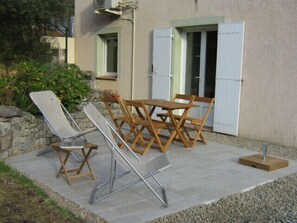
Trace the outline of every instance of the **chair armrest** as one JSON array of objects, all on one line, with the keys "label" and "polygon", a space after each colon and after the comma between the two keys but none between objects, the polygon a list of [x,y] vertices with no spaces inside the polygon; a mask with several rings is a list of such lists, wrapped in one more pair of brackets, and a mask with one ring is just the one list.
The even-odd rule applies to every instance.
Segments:
[{"label": "chair armrest", "polygon": [[77,138],[86,134],[97,130],[97,128],[95,127],[88,129],[81,132],[80,132],[71,138],[73,138],[73,139]]}]

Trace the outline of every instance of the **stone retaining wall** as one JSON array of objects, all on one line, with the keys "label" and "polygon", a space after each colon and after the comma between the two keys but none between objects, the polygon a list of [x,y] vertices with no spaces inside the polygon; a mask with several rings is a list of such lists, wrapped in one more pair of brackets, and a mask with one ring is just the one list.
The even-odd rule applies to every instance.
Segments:
[{"label": "stone retaining wall", "polygon": [[[58,140],[49,130],[47,126],[43,124],[43,120],[42,117],[36,117],[29,113],[23,111],[23,115],[20,117],[16,117],[8,118],[0,117],[0,159],[4,159],[11,156],[43,148],[45,145],[49,145],[54,142]],[[92,124],[85,115],[82,111],[72,114],[71,114],[82,130],[88,129],[93,126]],[[96,102],[93,102],[100,112],[105,115],[107,114],[104,104],[100,101]],[[115,108],[116,111],[119,108]]]}]

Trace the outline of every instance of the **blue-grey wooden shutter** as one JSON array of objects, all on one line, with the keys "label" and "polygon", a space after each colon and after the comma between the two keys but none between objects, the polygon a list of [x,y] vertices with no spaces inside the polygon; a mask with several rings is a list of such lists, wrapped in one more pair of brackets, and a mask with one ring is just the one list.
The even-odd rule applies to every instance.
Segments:
[{"label": "blue-grey wooden shutter", "polygon": [[171,86],[171,56],[172,34],[172,28],[163,28],[161,29],[154,29],[153,36],[153,57],[152,62],[153,62],[152,85],[152,99],[163,99],[170,100],[171,98],[170,92]]},{"label": "blue-grey wooden shutter", "polygon": [[243,52],[244,32],[244,23],[237,23],[235,24],[219,24],[218,31],[218,39],[217,62],[215,96],[216,100],[215,103],[214,120],[213,131],[234,135],[238,135],[239,116],[240,104],[242,73]]}]

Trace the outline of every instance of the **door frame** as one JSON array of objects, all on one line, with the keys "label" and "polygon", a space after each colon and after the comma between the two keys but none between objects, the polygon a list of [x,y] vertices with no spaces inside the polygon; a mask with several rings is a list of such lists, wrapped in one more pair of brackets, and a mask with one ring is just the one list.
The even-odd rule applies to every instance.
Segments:
[{"label": "door frame", "polygon": [[181,62],[184,57],[182,50],[182,34],[184,30],[191,31],[212,31],[213,29],[218,30],[218,23],[223,23],[225,19],[223,16],[215,16],[211,17],[207,17],[191,19],[175,20],[171,21],[170,26],[172,27],[173,35],[174,39],[172,47],[172,74],[173,76],[171,92],[171,96],[173,96],[174,92],[182,92],[181,85],[182,77],[181,73],[184,68]]},{"label": "door frame", "polygon": [[[181,32],[182,42],[181,46],[182,50],[182,54],[183,56],[181,60],[181,65],[182,69],[181,70],[180,93],[185,93],[186,83],[186,75],[187,53],[187,48],[188,50],[187,43],[187,37],[188,33],[200,32],[201,33],[200,46],[200,53],[199,51],[200,56],[199,77],[199,87],[198,96],[203,97],[205,96],[205,82],[206,72],[207,42],[207,32],[210,31],[217,31],[217,27],[215,26],[203,28],[205,27],[194,27],[181,29],[182,33]],[[199,107],[191,110],[190,115],[194,117],[201,118],[203,118],[204,113],[207,108],[208,104],[204,105],[203,102]],[[215,105],[214,105],[208,117],[208,119],[205,126],[212,127],[213,127],[214,113]]]}]

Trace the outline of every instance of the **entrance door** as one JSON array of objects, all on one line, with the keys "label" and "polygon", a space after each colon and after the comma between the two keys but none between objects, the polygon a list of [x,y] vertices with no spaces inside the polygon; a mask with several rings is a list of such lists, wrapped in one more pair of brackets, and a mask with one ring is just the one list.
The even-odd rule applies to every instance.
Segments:
[{"label": "entrance door", "polygon": [[[203,97],[214,97],[215,93],[216,62],[217,50],[217,31],[204,31],[200,32],[185,32],[184,36],[185,44],[184,52],[185,56],[185,67],[184,90],[185,94],[195,95]],[[201,118],[207,108],[205,106],[201,106],[196,109],[192,109],[191,116]],[[213,125],[213,118],[214,112],[212,110],[205,125],[212,127]]]}]

